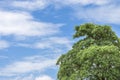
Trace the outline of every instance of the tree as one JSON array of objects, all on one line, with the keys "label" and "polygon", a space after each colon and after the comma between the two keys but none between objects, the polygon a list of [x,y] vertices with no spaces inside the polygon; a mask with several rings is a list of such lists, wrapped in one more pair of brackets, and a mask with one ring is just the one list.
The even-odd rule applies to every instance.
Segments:
[{"label": "tree", "polygon": [[58,78],[58,80],[95,80],[120,80],[120,40],[117,36],[112,30],[110,26],[106,25],[98,25],[90,23],[86,23],[75,27],[75,31],[76,31],[73,37],[76,38],[82,37],[84,39],[81,39],[73,45],[71,50],[70,50],[65,54],[64,54],[58,59],[57,64],[58,65],[60,65],[57,78]]}]

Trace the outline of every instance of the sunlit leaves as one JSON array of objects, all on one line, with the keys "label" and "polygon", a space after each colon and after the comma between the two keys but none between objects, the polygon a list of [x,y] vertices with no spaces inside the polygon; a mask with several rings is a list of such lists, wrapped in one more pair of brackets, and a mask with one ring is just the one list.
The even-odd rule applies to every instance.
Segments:
[{"label": "sunlit leaves", "polygon": [[59,58],[57,64],[60,65],[59,71],[58,74],[58,80],[82,80],[86,79],[93,80],[119,80],[120,78],[120,40],[112,30],[110,26],[104,25],[99,25],[88,23],[86,24],[85,24],[78,26],[75,27],[76,33],[74,34],[74,38],[78,38],[84,36],[84,39],[82,39],[77,42],[73,45],[73,48]]}]

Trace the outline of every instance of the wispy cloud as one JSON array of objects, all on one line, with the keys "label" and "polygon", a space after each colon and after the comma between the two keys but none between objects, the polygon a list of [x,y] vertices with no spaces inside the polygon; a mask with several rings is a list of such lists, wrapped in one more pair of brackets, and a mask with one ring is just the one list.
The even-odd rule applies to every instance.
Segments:
[{"label": "wispy cloud", "polygon": [[43,40],[39,42],[34,44],[34,47],[39,48],[43,48],[41,49],[48,48],[53,48],[57,45],[64,45],[66,48],[70,49],[71,48],[71,44],[72,42],[68,39],[64,37],[52,37],[44,39]]},{"label": "wispy cloud", "polygon": [[[63,1],[59,0],[36,0],[32,1],[13,1],[11,5],[14,7],[24,9],[31,10],[35,10],[46,9],[47,7],[52,5],[52,6],[56,7],[60,6],[59,7],[69,6],[68,7],[73,9],[74,11],[73,15],[74,14],[77,15],[77,18],[80,19],[92,22],[103,22],[101,23],[107,22],[105,23],[119,24],[120,22],[119,13],[120,15],[120,6],[117,5],[117,2],[119,1],[109,0],[61,0]],[[86,9],[86,6],[90,6],[88,7]]]},{"label": "wispy cloud", "polygon": [[[12,1],[8,6],[9,8],[9,6],[15,8],[13,9],[22,10],[30,10],[28,11],[40,10],[48,8],[50,6],[54,6],[54,8],[58,6],[61,7],[68,6],[68,7],[73,9],[74,10],[74,14],[72,11],[73,14],[77,15],[78,18],[84,20],[94,22],[92,21],[97,22],[103,22],[115,24],[119,24],[120,20],[119,17],[120,9],[119,11],[120,7],[120,6],[117,5],[118,0],[114,1],[115,0],[61,0],[63,1],[59,0],[40,0],[28,1],[30,0],[26,1],[20,1],[14,0],[16,1]],[[22,22],[27,26],[34,25],[36,25],[34,26],[43,25],[47,23],[39,22],[40,23],[32,21],[28,20],[30,21],[26,22]],[[32,30],[31,34],[33,33],[33,35],[36,35],[40,32],[36,31],[34,33]],[[30,18],[32,17],[27,15],[27,18],[33,19],[34,18]],[[27,23],[29,22],[30,23],[32,23],[28,25]],[[2,3],[0,4],[4,4],[6,3]],[[53,24],[49,23],[52,25],[55,25]],[[24,14],[21,15],[24,16]],[[25,32],[22,33],[25,34]],[[15,12],[14,14],[16,14]],[[15,17],[14,15],[13,17]],[[19,24],[21,24],[20,22]],[[90,7],[87,7],[88,6]]]},{"label": "wispy cloud", "polygon": [[89,22],[96,22],[94,23],[98,22],[108,24],[108,23],[113,24],[120,24],[120,15],[119,17],[120,11],[120,6],[118,5],[119,1],[117,0],[116,1],[112,0],[64,0],[62,1],[56,0],[56,4],[58,4],[60,6],[67,6],[73,9],[74,12],[71,14],[75,15],[76,18],[82,20]]},{"label": "wispy cloud", "polygon": [[85,8],[81,8],[78,10],[77,8],[76,11],[75,16],[79,19],[88,21],[92,22],[96,22],[107,23],[105,24],[109,23],[116,24],[120,24],[120,15],[119,17],[120,11],[120,6],[117,6],[112,5],[108,6],[103,6],[91,8],[83,9]]},{"label": "wispy cloud", "polygon": [[46,8],[49,4],[49,0],[36,0],[30,1],[32,0],[28,1],[13,1],[11,5],[14,7],[15,7],[25,10],[23,9],[27,10],[31,10],[42,9]]},{"label": "wispy cloud", "polygon": [[30,10],[43,9],[47,8],[49,5],[54,5],[55,7],[56,3],[58,6],[59,4],[71,6],[69,5],[79,5],[83,6],[91,4],[94,5],[98,5],[98,6],[100,5],[104,5],[109,3],[113,0],[61,0],[63,1],[59,0],[36,0],[32,1],[13,1],[12,4],[15,8],[16,7]]},{"label": "wispy cloud", "polygon": [[36,71],[41,72],[45,70],[45,69],[49,69],[54,66],[55,66],[56,60],[56,58],[52,59],[43,57],[41,56],[39,56],[35,57],[37,56],[34,56],[30,57],[26,57],[21,61],[17,61],[8,65],[3,68],[0,68],[0,76],[16,76],[22,74],[30,73],[31,71],[31,73],[35,71],[38,72]]},{"label": "wispy cloud", "polygon": [[10,79],[10,78],[6,80],[35,80],[34,79],[35,76],[31,74],[23,77],[18,76],[14,78],[12,78]]},{"label": "wispy cloud", "polygon": [[59,28],[63,25],[61,24],[56,24],[52,23],[40,22],[34,20],[33,16],[26,12],[14,12],[4,11],[0,11],[0,18],[1,16],[0,21],[0,34],[5,36],[7,35],[22,36],[46,36],[58,33],[59,32]]},{"label": "wispy cloud", "polygon": [[39,49],[46,50],[46,48],[48,52],[60,54],[63,53],[67,50],[71,49],[72,47],[73,42],[71,41],[69,41],[71,40],[65,37],[59,37],[49,36],[51,37],[41,39],[33,43],[17,43],[16,46],[24,47],[28,48]]},{"label": "wispy cloud", "polygon": [[[55,4],[56,6],[59,5],[59,6],[61,5],[61,6],[69,6],[70,7],[80,6],[83,7],[83,6],[87,6],[88,5],[102,6],[102,5],[106,5],[109,4],[112,0],[63,0],[61,1],[61,0],[53,0],[54,3],[57,3]],[[61,4],[59,5],[59,4]]]},{"label": "wispy cloud", "polygon": [[0,40],[0,49],[4,49],[9,47],[10,46],[9,42],[8,42],[4,40]]},{"label": "wispy cloud", "polygon": [[[66,6],[71,6],[72,7],[77,5],[78,6],[79,5],[80,6],[93,5],[100,6],[109,4],[113,2],[113,0],[61,0],[63,1],[59,0],[26,0],[22,1],[24,0],[20,1],[14,0],[15,1],[11,1],[11,3],[7,6],[10,6],[20,10],[29,10],[27,11],[41,10],[45,9],[52,5],[52,6],[56,7],[57,6],[61,7]],[[8,3],[10,1],[1,1],[1,4],[4,4]],[[3,6],[5,5],[1,5]]]},{"label": "wispy cloud", "polygon": [[35,80],[53,80],[50,76],[44,75],[42,76],[38,76],[40,77],[35,78]]},{"label": "wispy cloud", "polygon": [[[32,74],[24,76],[21,76],[23,77],[18,76],[14,78],[9,78],[6,80],[54,80],[56,79],[52,79],[50,76],[46,75],[42,75],[36,76]],[[5,80],[7,79],[2,79]]]}]

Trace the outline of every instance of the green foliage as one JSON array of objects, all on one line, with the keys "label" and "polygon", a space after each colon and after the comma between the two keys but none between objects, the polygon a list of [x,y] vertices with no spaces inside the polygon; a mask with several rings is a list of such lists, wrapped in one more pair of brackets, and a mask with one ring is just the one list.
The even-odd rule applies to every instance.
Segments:
[{"label": "green foliage", "polygon": [[110,26],[104,25],[99,25],[88,23],[86,24],[85,24],[78,26],[75,27],[76,32],[75,33],[73,37],[75,38],[84,37],[84,39],[81,39],[72,46],[74,47],[70,50],[65,54],[64,54],[58,59],[57,64],[57,65],[61,65],[60,66],[58,74],[58,80],[82,80],[86,79],[91,80],[119,80],[120,78],[120,40],[112,30]]}]

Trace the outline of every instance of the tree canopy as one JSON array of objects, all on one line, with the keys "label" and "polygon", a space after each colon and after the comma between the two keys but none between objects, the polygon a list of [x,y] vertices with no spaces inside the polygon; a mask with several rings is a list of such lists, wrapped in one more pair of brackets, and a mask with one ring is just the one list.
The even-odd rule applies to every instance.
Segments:
[{"label": "tree canopy", "polygon": [[106,25],[99,25],[90,23],[86,23],[75,27],[75,31],[76,31],[73,37],[76,38],[84,37],[81,39],[73,45],[71,50],[69,50],[66,54],[60,55],[62,56],[58,59],[57,64],[57,65],[61,66],[59,68],[57,79],[58,77],[58,80],[95,80],[119,80],[120,78],[120,40],[115,33],[116,32],[113,32],[110,26]]}]

